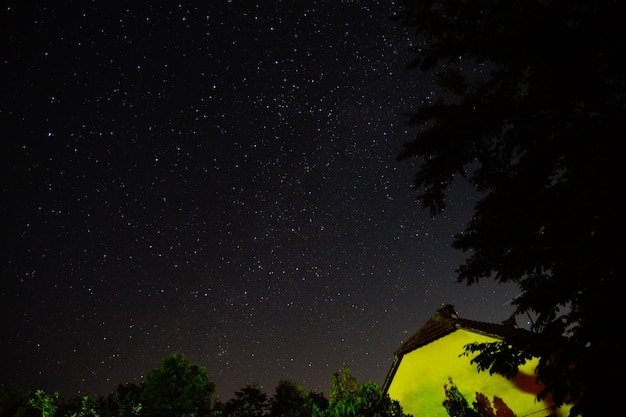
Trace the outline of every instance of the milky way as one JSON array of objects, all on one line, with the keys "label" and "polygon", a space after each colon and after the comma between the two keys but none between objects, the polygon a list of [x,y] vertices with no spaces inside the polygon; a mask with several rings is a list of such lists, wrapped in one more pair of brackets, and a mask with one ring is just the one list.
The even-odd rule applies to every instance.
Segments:
[{"label": "milky way", "polygon": [[2,146],[3,150],[2,202],[5,227],[2,255],[1,324],[3,328],[1,384],[101,395],[114,391],[119,383],[136,382],[166,354],[181,353],[206,368],[221,400],[247,384],[259,384],[270,396],[280,379],[290,379],[313,391],[328,392],[331,374],[347,363],[358,381],[382,383],[397,347],[443,303],[453,303],[464,318],[501,322],[513,311],[508,302],[516,290],[487,283],[473,287],[456,284],[454,271],[466,256],[449,248],[454,234],[461,231],[472,213],[475,196],[462,184],[455,185],[445,214],[433,220],[417,203],[411,185],[418,164],[394,160],[414,132],[405,114],[436,95],[427,76],[407,69],[412,37],[391,18],[393,4],[385,2],[336,1],[212,2],[135,2],[118,7],[102,0],[65,5],[12,2],[2,10],[3,42]]}]

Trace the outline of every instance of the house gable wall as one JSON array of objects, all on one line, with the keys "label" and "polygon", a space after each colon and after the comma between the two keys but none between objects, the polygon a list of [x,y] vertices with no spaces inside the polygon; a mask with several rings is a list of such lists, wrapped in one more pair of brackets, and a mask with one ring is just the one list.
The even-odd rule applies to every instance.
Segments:
[{"label": "house gable wall", "polygon": [[[494,396],[501,398],[517,416],[533,415],[535,417],[554,415],[555,411],[546,402],[537,400],[536,395],[542,387],[535,384],[534,370],[537,360],[524,365],[515,379],[509,380],[499,375],[491,375],[487,372],[478,373],[476,366],[471,364],[471,357],[460,356],[464,351],[463,346],[475,342],[490,342],[499,340],[488,336],[463,329],[457,330],[424,346],[404,354],[388,389],[390,397],[399,401],[404,411],[414,416],[449,417],[442,404],[445,398],[444,386],[451,379],[470,404],[474,402],[477,392],[484,394],[493,404]],[[564,411],[555,415],[568,415]]]}]

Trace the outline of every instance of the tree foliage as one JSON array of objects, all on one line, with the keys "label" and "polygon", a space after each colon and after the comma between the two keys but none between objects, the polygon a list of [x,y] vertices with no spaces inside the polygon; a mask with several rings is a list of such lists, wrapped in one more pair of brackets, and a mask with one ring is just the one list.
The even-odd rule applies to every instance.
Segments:
[{"label": "tree foliage", "polygon": [[227,417],[260,417],[265,415],[269,407],[267,395],[262,390],[259,386],[248,384],[239,391],[235,391],[235,397],[231,399],[224,404],[220,404],[218,407],[221,412],[221,414]]},{"label": "tree foliage", "polygon": [[208,416],[210,413],[215,386],[209,379],[205,368],[191,363],[183,354],[174,354],[161,359],[161,366],[148,372],[140,395],[141,409],[141,415],[155,417],[176,415],[187,416]]},{"label": "tree foliage", "polygon": [[[51,394],[39,389],[34,391],[28,403],[32,408],[40,413],[42,417],[53,417],[58,414],[69,417],[100,417],[99,412],[95,410],[96,404],[89,396],[76,396],[72,398],[67,402],[63,402],[58,391]],[[25,410],[21,410],[15,414],[7,414],[15,417],[22,414]]]},{"label": "tree foliage", "polygon": [[470,254],[458,271],[458,281],[472,284],[486,278],[518,284],[522,293],[513,301],[517,313],[535,315],[534,330],[545,336],[545,340],[532,346],[513,345],[519,349],[530,349],[540,357],[539,380],[547,386],[542,395],[553,395],[555,401],[576,403],[572,414],[581,413],[586,404],[599,403],[602,395],[596,381],[619,354],[611,335],[604,330],[603,322],[618,317],[621,289],[618,247],[622,237],[619,228],[624,207],[619,193],[623,186],[620,145],[626,136],[625,30],[618,1],[595,2],[588,0],[561,2],[546,0],[508,1],[496,0],[401,0],[396,19],[415,34],[412,67],[433,74],[439,92],[437,100],[427,101],[411,114],[409,120],[419,131],[397,158],[401,160],[416,157],[421,161],[414,182],[421,204],[435,216],[445,210],[446,195],[456,178],[465,178],[479,192],[479,200],[466,230],[456,236],[452,246]]},{"label": "tree foliage", "polygon": [[322,394],[315,393],[311,391],[307,392],[299,385],[292,381],[283,379],[279,381],[274,394],[270,401],[270,417],[311,417],[314,407],[325,409],[328,405],[328,400],[325,399]]},{"label": "tree foliage", "polygon": [[67,407],[69,411],[69,417],[100,417],[100,413],[96,409],[96,403],[88,396],[85,395],[81,396],[77,396],[71,399]]},{"label": "tree foliage", "polygon": [[29,399],[29,404],[34,408],[40,411],[42,417],[53,417],[57,410],[59,405],[59,400],[60,396],[58,392],[54,392],[53,394],[49,394],[40,389],[35,391],[33,398]]},{"label": "tree foliage", "polygon": [[475,399],[471,406],[467,400],[460,392],[450,377],[448,384],[444,385],[445,396],[446,398],[443,403],[444,408],[450,417],[517,417],[501,398],[495,396],[493,403],[483,394],[477,392]]},{"label": "tree foliage", "polygon": [[115,417],[139,417],[142,408],[141,397],[143,386],[132,383],[118,385],[116,391],[112,393],[105,399],[100,400],[100,408],[106,411],[106,416]]},{"label": "tree foliage", "polygon": [[51,394],[41,389],[11,389],[0,387],[0,417],[144,417],[175,416],[193,417],[210,416],[235,417],[243,416],[248,417],[311,417],[315,410],[327,410],[330,401],[321,393],[306,391],[298,384],[286,379],[280,380],[273,396],[269,398],[258,385],[247,385],[234,393],[234,397],[226,402],[211,402],[216,387],[208,378],[205,368],[192,363],[179,353],[162,358],[160,367],[147,372],[145,380],[142,384],[127,383],[118,385],[116,390],[105,397],[91,397],[83,395],[77,395],[65,401],[57,391]]},{"label": "tree foliage", "polygon": [[333,373],[328,407],[324,410],[314,406],[313,417],[410,417],[404,414],[401,406],[398,401],[391,399],[388,394],[383,394],[382,389],[375,382],[369,382],[359,385],[356,380],[352,375],[349,366],[343,366],[341,372]]},{"label": "tree foliage", "polygon": [[42,413],[31,406],[31,400],[35,399],[35,391],[31,389],[10,388],[0,387],[0,416],[23,417],[34,417]]}]

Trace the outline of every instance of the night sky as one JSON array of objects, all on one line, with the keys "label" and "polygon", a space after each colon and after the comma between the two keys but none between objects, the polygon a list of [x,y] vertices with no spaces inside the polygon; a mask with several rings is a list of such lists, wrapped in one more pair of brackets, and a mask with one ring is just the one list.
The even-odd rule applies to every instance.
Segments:
[{"label": "night sky", "polygon": [[396,162],[395,157],[416,132],[404,114],[436,96],[428,77],[407,69],[411,36],[390,18],[394,3],[379,1],[251,1],[113,2],[106,1],[2,2],[2,180],[3,245],[2,250],[0,385],[42,388],[69,396],[77,393],[107,395],[121,383],[137,382],[166,355],[182,352],[193,362],[206,367],[222,401],[247,384],[259,384],[270,396],[280,379],[290,379],[311,390],[328,393],[331,374],[347,363],[358,382],[383,382],[397,347],[444,303],[454,304],[462,318],[499,322],[507,318],[517,289],[486,282],[470,287],[455,283],[455,270],[467,255],[449,248],[454,234],[462,230],[472,213],[475,196],[462,183],[454,187],[446,212],[434,220],[418,205],[411,184],[419,162]]}]

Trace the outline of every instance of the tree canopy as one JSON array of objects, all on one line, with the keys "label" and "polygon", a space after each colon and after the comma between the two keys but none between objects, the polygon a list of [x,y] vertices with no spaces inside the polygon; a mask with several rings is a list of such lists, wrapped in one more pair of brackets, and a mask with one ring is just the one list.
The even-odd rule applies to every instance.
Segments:
[{"label": "tree canopy", "polygon": [[62,398],[58,392],[49,393],[40,389],[12,389],[0,387],[0,416],[27,417],[41,416],[48,417],[138,417],[183,416],[190,417],[213,416],[232,417],[245,416],[296,417],[311,417],[315,410],[327,410],[329,402],[321,392],[307,391],[295,382],[286,379],[280,380],[273,396],[269,398],[259,386],[249,384],[234,393],[234,397],[226,402],[213,401],[215,386],[208,378],[206,368],[192,363],[182,354],[172,354],[161,359],[160,367],[148,371],[144,382],[140,384],[131,383],[119,384],[116,390],[105,397],[92,397],[85,395],[77,395],[66,400]]},{"label": "tree canopy", "polygon": [[328,400],[321,394],[310,391],[306,392],[301,386],[294,382],[286,379],[281,379],[276,387],[274,396],[270,400],[271,408],[270,417],[310,417],[314,407],[322,409],[326,409],[328,405]]},{"label": "tree canopy", "polygon": [[212,397],[215,391],[215,384],[209,380],[206,369],[201,366],[191,363],[183,354],[174,354],[162,358],[160,367],[149,371],[146,376],[140,396],[142,415],[148,415],[152,417],[177,415],[196,416],[210,415],[212,404]]},{"label": "tree canopy", "polygon": [[[420,163],[414,183],[420,203],[434,215],[444,212],[450,185],[461,177],[476,188],[479,198],[474,214],[465,230],[454,238],[453,247],[469,254],[458,270],[458,282],[472,284],[484,278],[518,284],[521,293],[513,302],[517,314],[532,314],[535,330],[543,336],[540,344],[514,347],[530,349],[541,358],[537,377],[547,386],[543,395],[552,395],[557,402],[575,403],[574,415],[601,398],[599,378],[609,370],[618,353],[613,336],[603,327],[605,322],[619,317],[620,276],[618,266],[622,201],[621,143],[626,137],[625,50],[626,30],[621,21],[619,2],[527,0],[523,1],[480,0],[400,0],[396,17],[399,23],[414,33],[413,68],[432,74],[438,89],[437,99],[423,101],[409,116],[409,122],[418,128],[415,138],[407,144],[397,159],[419,158]],[[503,355],[486,355],[482,365],[496,365]]]},{"label": "tree canopy", "polygon": [[219,405],[217,408],[221,410],[224,415],[231,417],[260,417],[264,415],[268,408],[268,397],[259,386],[248,384],[240,390],[235,392],[235,397],[231,399],[223,405]]},{"label": "tree canopy", "polygon": [[368,382],[361,384],[357,384],[357,380],[352,375],[350,368],[345,364],[340,372],[336,372],[332,374],[332,379],[328,406],[324,409],[314,407],[312,417],[412,417],[404,413],[402,407],[398,401],[390,398],[388,394],[384,393],[379,385],[373,382]]}]

